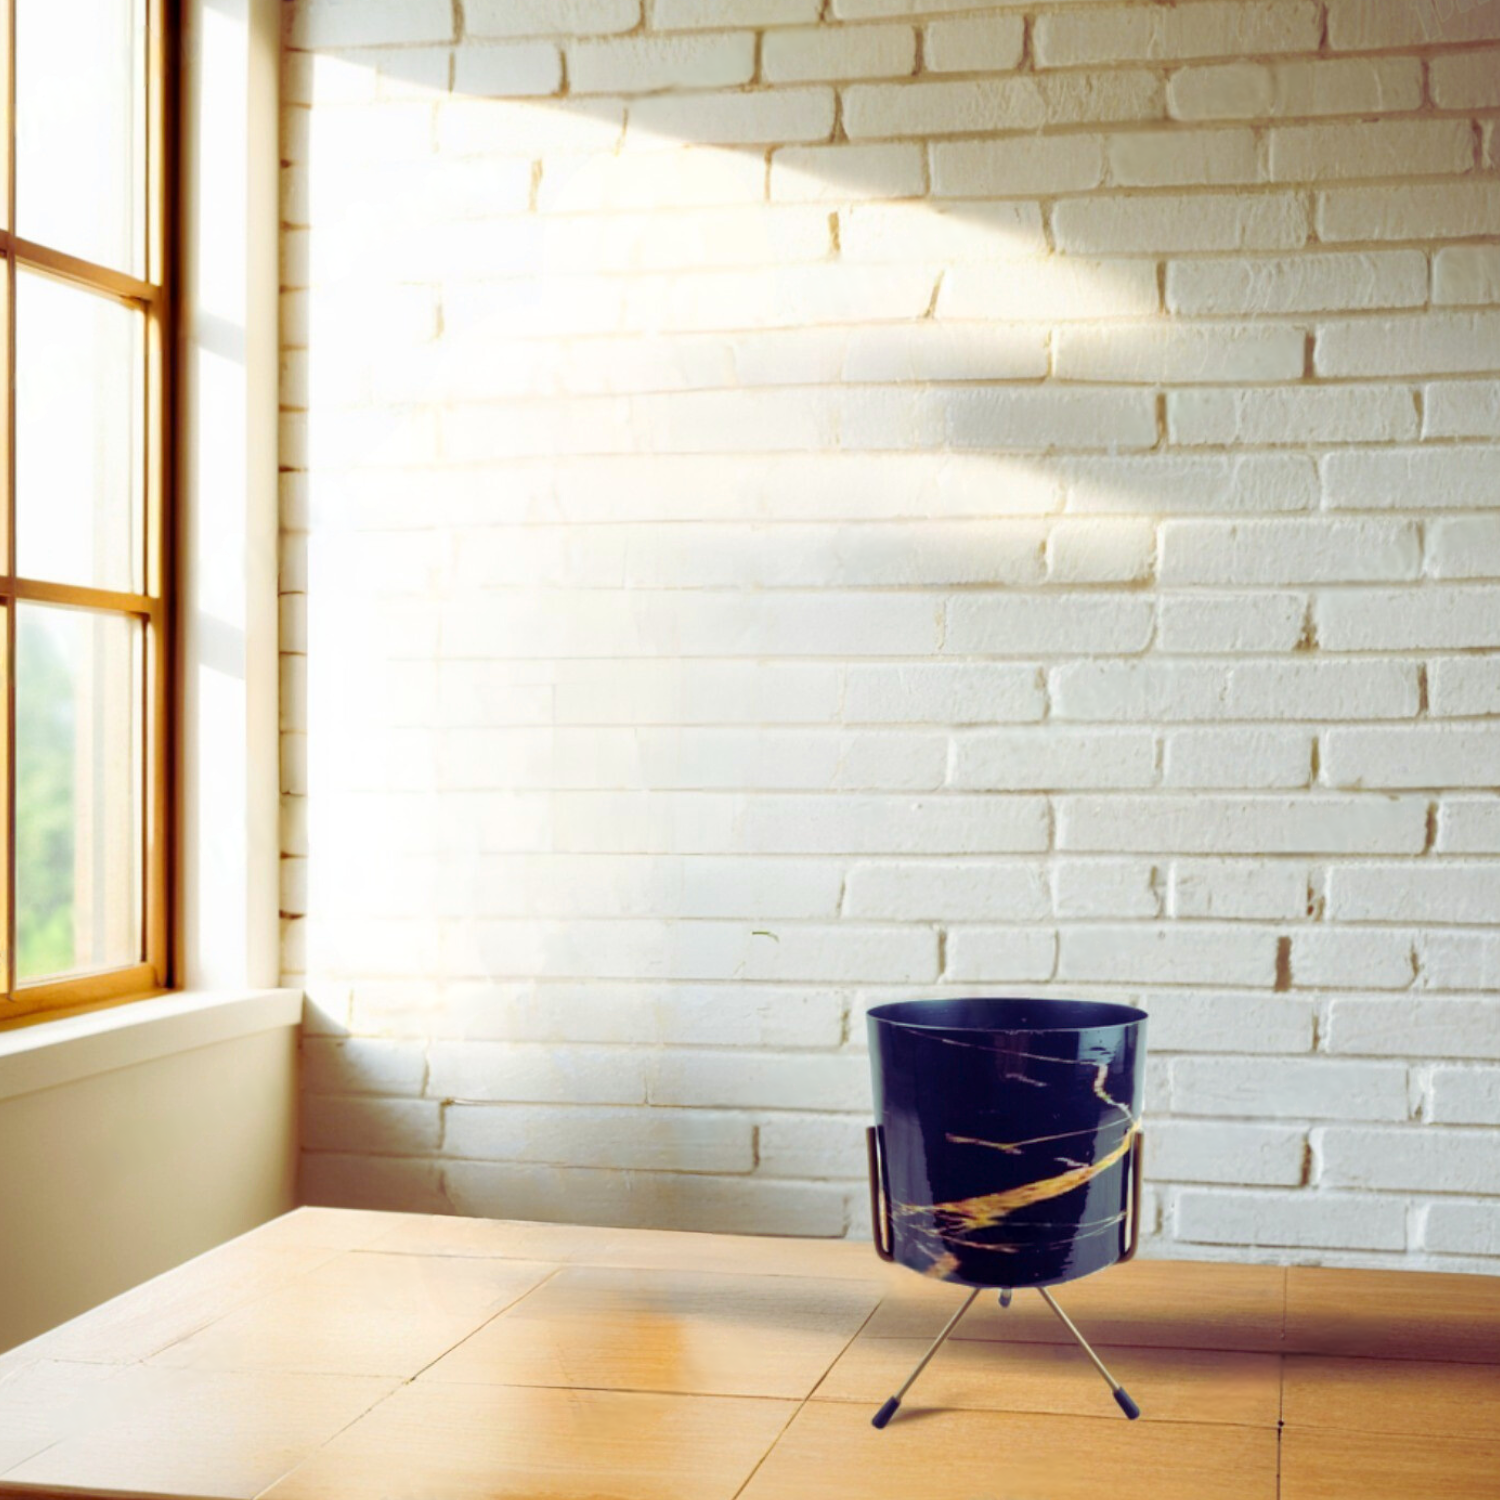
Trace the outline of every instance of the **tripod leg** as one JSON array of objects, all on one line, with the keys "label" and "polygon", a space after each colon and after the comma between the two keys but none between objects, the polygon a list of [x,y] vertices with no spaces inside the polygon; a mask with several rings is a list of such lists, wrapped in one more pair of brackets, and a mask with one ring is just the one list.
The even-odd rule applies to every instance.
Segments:
[{"label": "tripod leg", "polygon": [[1117,1403],[1128,1418],[1135,1421],[1140,1415],[1140,1408],[1115,1379],[1067,1315],[1044,1287],[1038,1287],[1040,1294],[1092,1362],[1111,1389]]},{"label": "tripod leg", "polygon": [[964,1314],[979,1294],[980,1288],[975,1288],[955,1313],[894,1396],[888,1399],[872,1419],[872,1426],[882,1430],[895,1414],[908,1391],[952,1332]]}]

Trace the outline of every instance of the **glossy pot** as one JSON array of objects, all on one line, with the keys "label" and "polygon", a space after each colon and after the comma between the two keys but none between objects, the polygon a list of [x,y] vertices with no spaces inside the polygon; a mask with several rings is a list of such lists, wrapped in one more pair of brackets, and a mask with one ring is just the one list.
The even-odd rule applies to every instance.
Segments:
[{"label": "glossy pot", "polygon": [[1052,1285],[1090,1274],[1133,1255],[1138,1235],[1143,1145],[1139,1121],[1145,1058],[1146,1012],[1123,1005],[1088,1001],[977,998],[896,1002],[869,1011],[868,1026],[876,1124],[869,1133],[872,1212],[878,1253],[927,1276],[977,1286],[1010,1288]]}]

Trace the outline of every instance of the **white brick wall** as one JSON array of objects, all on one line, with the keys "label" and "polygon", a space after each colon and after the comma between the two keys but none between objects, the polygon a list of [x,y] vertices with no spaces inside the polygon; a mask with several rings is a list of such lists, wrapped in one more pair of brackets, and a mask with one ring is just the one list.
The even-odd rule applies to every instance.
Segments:
[{"label": "white brick wall", "polygon": [[889,997],[1001,990],[1130,999],[1153,1012],[1148,1100],[1158,1253],[1500,1269],[1500,207],[1500,6],[1422,0],[287,0],[283,153],[283,893],[286,978],[308,990],[304,1190],[315,1200],[434,1210],[830,1235],[863,1233],[864,1009]]}]

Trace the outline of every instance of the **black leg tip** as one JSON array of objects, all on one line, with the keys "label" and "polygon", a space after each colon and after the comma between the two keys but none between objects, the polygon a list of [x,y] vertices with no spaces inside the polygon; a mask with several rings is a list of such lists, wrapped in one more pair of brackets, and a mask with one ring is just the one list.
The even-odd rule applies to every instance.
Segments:
[{"label": "black leg tip", "polygon": [[1140,1417],[1141,1411],[1139,1407],[1124,1389],[1116,1388],[1113,1393],[1116,1401],[1128,1419],[1135,1420]]},{"label": "black leg tip", "polygon": [[871,1425],[877,1429],[884,1429],[900,1406],[899,1398],[893,1397],[887,1400],[872,1419]]}]

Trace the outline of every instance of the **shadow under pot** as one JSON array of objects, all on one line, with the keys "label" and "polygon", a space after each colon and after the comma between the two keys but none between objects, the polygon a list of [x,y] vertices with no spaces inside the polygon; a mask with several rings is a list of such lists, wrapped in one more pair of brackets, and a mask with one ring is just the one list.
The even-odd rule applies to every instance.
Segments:
[{"label": "shadow under pot", "polygon": [[868,1132],[875,1245],[880,1254],[928,1277],[979,1287],[1017,1288],[1056,1285],[1100,1270],[1134,1255],[1138,1239],[1143,1149],[1140,1122],[1147,1013],[1126,1005],[1087,1001],[975,998],[895,1002],[871,1009],[868,1024],[876,1125]]}]

